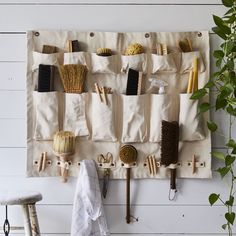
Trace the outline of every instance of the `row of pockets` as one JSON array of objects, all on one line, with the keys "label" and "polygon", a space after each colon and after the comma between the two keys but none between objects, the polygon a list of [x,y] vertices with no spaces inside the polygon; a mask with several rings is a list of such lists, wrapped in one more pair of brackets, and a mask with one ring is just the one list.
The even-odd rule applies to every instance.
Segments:
[{"label": "row of pockets", "polygon": [[[114,55],[105,57],[99,56],[95,53],[80,52],[68,53],[64,53],[64,64],[81,64],[86,65],[91,73],[104,73],[117,74],[122,72],[126,73],[129,68],[136,70],[141,71],[145,73],[150,70],[151,74],[155,74],[161,72],[175,73],[178,71],[181,73],[186,73],[190,71],[193,67],[192,63],[194,58],[199,58],[199,72],[205,72],[205,67],[200,51],[193,51],[195,52],[181,53],[173,53],[166,55],[161,56],[156,54],[140,54],[127,56],[123,55]],[[36,70],[38,68],[39,64],[58,65],[59,61],[60,53],[49,54],[45,54],[37,52],[33,52],[33,70]],[[181,63],[177,63],[178,60]]]},{"label": "row of pockets", "polygon": [[[180,104],[179,109],[173,108],[173,103],[170,95],[164,94],[148,94],[137,96],[132,96],[108,94],[107,97],[108,104],[102,103],[99,97],[96,93],[90,94],[69,94],[65,93],[65,110],[63,122],[63,129],[74,132],[78,136],[88,136],[89,132],[87,124],[86,106],[88,105],[88,99],[91,95],[91,139],[94,141],[103,141],[114,142],[118,140],[117,133],[122,130],[121,138],[121,142],[125,143],[134,142],[160,142],[161,138],[161,121],[164,120],[170,121],[179,120],[180,128],[180,140],[185,141],[193,141],[205,139],[202,117],[198,113],[198,101],[190,100],[190,94],[180,94]],[[42,93],[34,92],[36,112],[35,123],[35,129],[34,138],[37,140],[51,140],[54,134],[59,130],[58,93],[56,92]]]}]

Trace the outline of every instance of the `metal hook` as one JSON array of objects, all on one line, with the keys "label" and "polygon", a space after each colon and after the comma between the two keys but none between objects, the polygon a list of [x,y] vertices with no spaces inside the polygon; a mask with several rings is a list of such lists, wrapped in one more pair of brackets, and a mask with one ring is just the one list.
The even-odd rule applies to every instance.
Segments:
[{"label": "metal hook", "polygon": [[[168,197],[170,201],[172,201],[176,199],[177,193],[177,189],[171,189],[170,187],[169,192],[169,193]],[[173,192],[173,197],[172,195]]]},{"label": "metal hook", "polygon": [[130,215],[130,218],[134,219],[137,223],[138,221],[138,216],[137,218],[132,215]]},{"label": "metal hook", "polygon": [[8,236],[10,232],[10,225],[8,219],[8,208],[6,204],[6,216],[4,217],[6,217],[4,222],[3,229],[5,236]]}]

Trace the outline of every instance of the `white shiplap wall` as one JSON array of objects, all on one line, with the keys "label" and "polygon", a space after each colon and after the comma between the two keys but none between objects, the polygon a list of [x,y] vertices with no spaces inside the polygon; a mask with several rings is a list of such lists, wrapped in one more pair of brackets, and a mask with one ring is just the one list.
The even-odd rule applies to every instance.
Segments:
[{"label": "white shiplap wall", "polygon": [[[171,31],[210,30],[213,24],[211,14],[222,14],[225,10],[218,0],[120,0],[90,0],[86,1],[78,0],[10,0],[6,1],[0,0],[0,69],[1,73],[0,94],[0,191],[11,189],[31,189],[40,191],[44,198],[38,205],[39,218],[42,232],[44,236],[68,236],[70,231],[71,211],[76,179],[72,179],[66,184],[61,184],[58,178],[25,178],[26,154],[26,98],[25,94],[26,40],[25,30],[34,29],[64,29],[118,31]],[[113,235],[176,235],[183,234],[191,236],[196,235],[206,236],[213,235],[225,235],[219,226],[224,223],[222,206],[209,207],[207,200],[209,193],[216,191],[225,194],[224,185],[215,174],[212,180],[178,180],[179,193],[177,201],[169,202],[167,198],[169,184],[169,180],[139,180],[131,182],[132,198],[132,212],[134,216],[139,217],[139,222],[129,225],[125,224],[125,181],[111,181],[108,196],[104,203],[110,229]],[[22,221],[19,208],[11,206],[9,216],[12,225],[21,225]],[[224,137],[218,134],[213,136],[213,149],[221,149],[224,143]],[[226,134],[225,118],[219,113],[211,114],[222,124],[221,129]],[[220,42],[215,35],[211,34],[211,46],[216,49]],[[0,226],[4,216],[4,208],[0,206]],[[218,163],[213,163],[214,169]]]}]

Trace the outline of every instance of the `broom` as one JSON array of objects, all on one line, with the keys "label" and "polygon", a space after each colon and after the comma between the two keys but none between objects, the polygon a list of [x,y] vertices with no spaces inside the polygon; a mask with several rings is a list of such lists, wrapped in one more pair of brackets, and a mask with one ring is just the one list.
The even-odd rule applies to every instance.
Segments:
[{"label": "broom", "polygon": [[84,85],[87,72],[87,67],[83,65],[69,64],[67,65],[61,65],[59,68],[59,70],[63,86],[66,93],[82,93],[84,89]]}]

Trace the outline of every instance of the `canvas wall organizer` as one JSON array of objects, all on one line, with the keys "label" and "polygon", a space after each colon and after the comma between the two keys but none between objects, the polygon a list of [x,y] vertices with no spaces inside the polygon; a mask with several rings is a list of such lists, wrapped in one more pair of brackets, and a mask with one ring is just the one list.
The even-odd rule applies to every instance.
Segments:
[{"label": "canvas wall organizer", "polygon": [[[132,144],[138,151],[137,162],[132,164],[132,178],[168,178],[170,172],[169,168],[160,164],[161,120],[178,121],[180,129],[179,156],[177,166],[177,176],[181,178],[211,178],[211,137],[205,123],[209,118],[209,113],[198,116],[198,102],[190,99],[191,93],[187,93],[190,72],[193,68],[193,60],[198,57],[198,88],[204,87],[209,77],[209,33],[204,31],[198,32],[90,32],[68,31],[39,31],[28,31],[27,36],[28,56],[27,71],[27,175],[32,177],[41,176],[60,176],[59,167],[66,164],[53,153],[53,136],[59,130],[73,131],[76,136],[76,143],[75,152],[70,158],[67,168],[69,176],[77,176],[80,161],[84,159],[94,159],[97,163],[100,155],[111,154],[112,159],[111,163],[98,163],[99,169],[110,168],[111,179],[123,179],[126,175],[126,166],[120,161],[119,154],[120,147],[126,144]],[[67,64],[86,65],[87,71],[84,93],[64,92],[58,68]],[[127,79],[130,68],[143,74],[143,82],[141,95],[126,96]],[[45,65],[54,65],[54,88],[48,92],[39,92],[39,87],[38,80],[39,76],[44,77],[48,73],[40,75],[40,68]],[[137,42],[143,46],[144,52],[134,55],[125,55],[126,48]],[[107,105],[96,92],[95,83],[102,87],[111,88],[112,93],[105,94]],[[188,52],[182,52],[179,42],[187,39],[191,42],[192,50]],[[100,56],[96,54],[97,48],[109,48],[112,52],[112,56]],[[54,53],[42,53],[43,45],[53,45],[58,50]],[[76,52],[68,52],[68,42],[78,40],[78,47]],[[169,54],[157,55],[157,45],[167,45]],[[164,92],[155,87],[156,81],[162,81],[165,85]],[[155,169],[151,170],[150,161],[155,161]],[[45,160],[40,158],[47,153]]]}]

